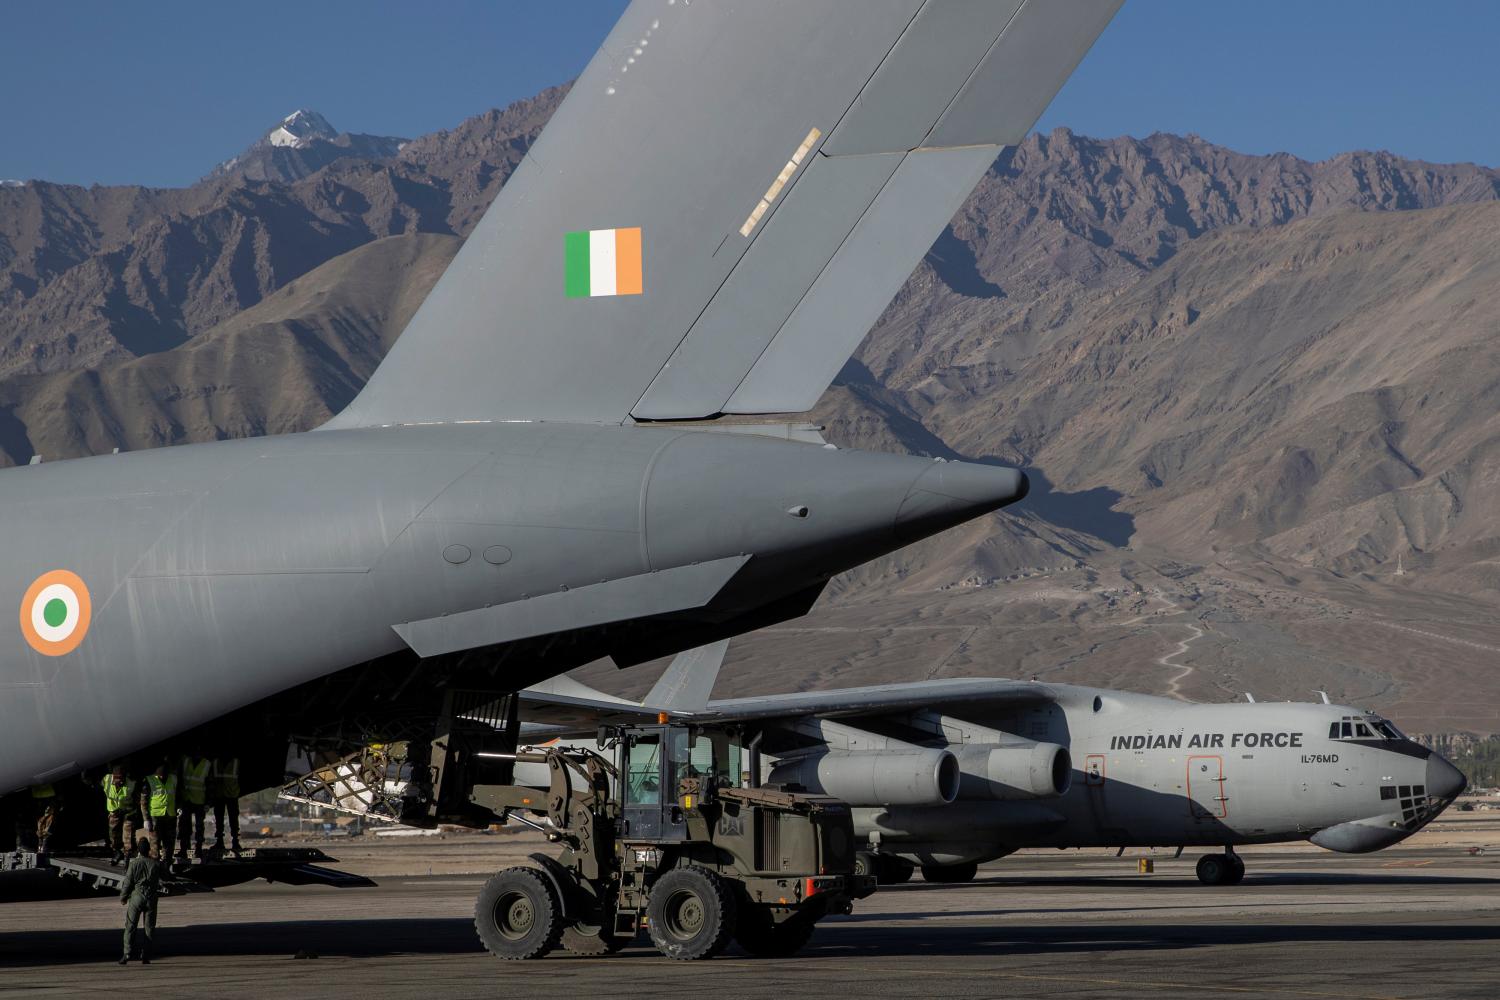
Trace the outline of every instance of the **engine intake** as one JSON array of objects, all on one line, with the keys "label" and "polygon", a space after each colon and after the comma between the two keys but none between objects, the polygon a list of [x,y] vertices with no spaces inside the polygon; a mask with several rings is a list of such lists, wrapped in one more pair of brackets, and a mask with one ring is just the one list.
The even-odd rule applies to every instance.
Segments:
[{"label": "engine intake", "polygon": [[907,750],[856,751],[829,751],[781,761],[774,765],[768,777],[771,783],[799,785],[816,794],[824,794],[843,800],[852,806],[937,806],[952,803],[959,795],[961,780],[959,761],[950,750],[914,748]]}]

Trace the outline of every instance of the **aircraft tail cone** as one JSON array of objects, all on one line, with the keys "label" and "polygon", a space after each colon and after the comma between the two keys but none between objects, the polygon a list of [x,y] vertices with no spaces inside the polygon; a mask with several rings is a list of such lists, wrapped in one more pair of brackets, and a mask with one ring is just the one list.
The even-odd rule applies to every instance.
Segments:
[{"label": "aircraft tail cone", "polygon": [[1029,491],[1029,481],[1023,472],[1014,468],[959,462],[935,463],[913,483],[898,511],[895,522],[896,537],[901,544],[906,544],[1021,500]]}]

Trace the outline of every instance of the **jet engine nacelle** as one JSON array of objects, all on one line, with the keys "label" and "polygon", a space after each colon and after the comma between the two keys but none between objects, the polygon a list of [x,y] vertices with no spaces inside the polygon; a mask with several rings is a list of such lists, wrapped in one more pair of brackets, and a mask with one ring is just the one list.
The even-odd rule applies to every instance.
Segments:
[{"label": "jet engine nacelle", "polygon": [[1011,800],[1052,798],[1064,795],[1071,786],[1072,769],[1071,756],[1067,748],[1057,744],[1019,740],[1005,744],[971,744],[955,748],[962,775],[959,797],[966,800]]},{"label": "jet engine nacelle", "polygon": [[938,806],[952,803],[959,794],[961,776],[959,762],[950,750],[913,748],[909,750],[831,751],[778,762],[770,771],[769,782],[776,784],[797,784],[816,794],[824,794],[843,800],[852,806],[882,806],[887,805]]}]

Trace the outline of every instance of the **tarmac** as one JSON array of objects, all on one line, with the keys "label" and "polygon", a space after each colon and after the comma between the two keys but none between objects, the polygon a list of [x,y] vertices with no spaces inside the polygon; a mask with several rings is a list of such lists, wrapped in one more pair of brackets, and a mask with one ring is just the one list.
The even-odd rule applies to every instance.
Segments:
[{"label": "tarmac", "polygon": [[[746,997],[838,994],[868,996],[1167,997],[1171,996],[1392,998],[1500,996],[1500,852],[1474,856],[1450,847],[1397,849],[1366,857],[1343,857],[1309,849],[1244,852],[1250,874],[1239,887],[1203,887],[1193,875],[1193,855],[1157,857],[1155,874],[1138,874],[1135,859],[1096,852],[1027,852],[988,866],[975,883],[958,886],[911,884],[883,888],[850,916],[826,919],[803,954],[787,960],[755,960],[733,950],[707,963],[676,963],[660,957],[643,939],[618,956],[594,959],[557,954],[531,963],[502,963],[480,950],[470,915],[483,875],[387,875],[373,888],[292,887],[257,883],[162,902],[158,959],[150,966],[117,967],[122,909],[113,897],[86,895],[46,876],[9,876],[0,891],[0,994],[10,997],[149,990],[152,998],[357,996],[363,999],[421,996],[699,996],[709,989]],[[514,841],[489,848],[497,868],[536,845]],[[441,856],[440,845],[404,844],[398,849],[405,858]]]}]

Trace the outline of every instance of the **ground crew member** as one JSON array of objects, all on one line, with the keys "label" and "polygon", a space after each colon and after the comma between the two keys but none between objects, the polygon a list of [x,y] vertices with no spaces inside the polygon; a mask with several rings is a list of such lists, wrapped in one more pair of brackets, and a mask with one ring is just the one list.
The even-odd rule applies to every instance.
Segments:
[{"label": "ground crew member", "polygon": [[133,856],[135,849],[135,831],[142,824],[139,809],[139,791],[136,786],[127,776],[123,765],[112,765],[110,773],[104,777],[102,785],[107,815],[107,830],[109,846],[113,849],[112,865],[118,866],[128,857]]},{"label": "ground crew member", "polygon": [[178,778],[164,759],[140,786],[140,797],[148,831],[154,836],[156,847],[156,858],[163,862],[170,862],[178,821],[177,795],[178,791]]},{"label": "ground crew member", "polygon": [[232,756],[220,756],[215,760],[211,789],[215,826],[215,841],[213,850],[221,854],[225,846],[225,820],[227,815],[233,853],[237,859],[241,853],[239,813],[239,799],[241,792],[239,777],[239,758]]},{"label": "ground crew member", "polygon": [[30,793],[36,818],[35,826],[36,852],[43,855],[48,853],[50,835],[60,809],[60,805],[56,790],[52,784],[45,783],[31,786]]},{"label": "ground crew member", "polygon": [[182,763],[181,770],[180,797],[181,817],[178,832],[178,861],[188,861],[188,845],[190,831],[194,836],[194,854],[200,860],[204,855],[205,822],[212,762],[194,750]]},{"label": "ground crew member", "polygon": [[149,964],[157,918],[158,898],[161,887],[162,865],[150,857],[151,847],[149,840],[143,836],[135,846],[135,853],[128,866],[121,884],[120,901],[126,907],[122,957],[117,964],[126,965],[137,950],[134,946],[138,924],[143,932],[138,953],[142,964]]}]

